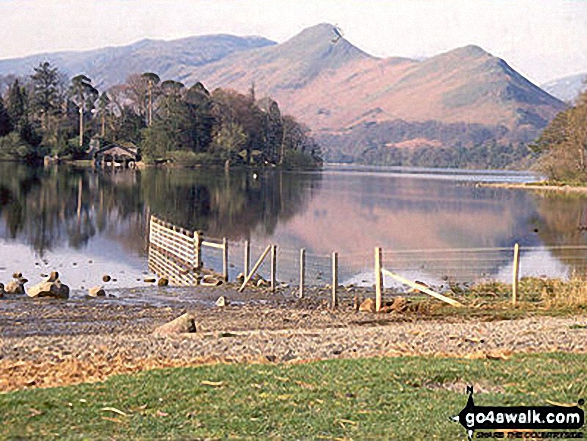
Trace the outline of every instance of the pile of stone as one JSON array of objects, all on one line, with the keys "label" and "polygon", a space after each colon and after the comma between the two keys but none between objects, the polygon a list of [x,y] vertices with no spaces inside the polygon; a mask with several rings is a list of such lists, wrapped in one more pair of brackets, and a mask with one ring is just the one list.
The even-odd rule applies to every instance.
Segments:
[{"label": "pile of stone", "polygon": [[0,283],[0,298],[5,296],[14,295],[26,295],[32,298],[46,298],[65,299],[69,298],[69,287],[61,282],[59,279],[59,274],[56,272],[52,272],[45,281],[39,283],[29,288],[25,288],[25,284],[29,281],[21,275],[22,273],[13,273],[13,279],[5,285]]}]

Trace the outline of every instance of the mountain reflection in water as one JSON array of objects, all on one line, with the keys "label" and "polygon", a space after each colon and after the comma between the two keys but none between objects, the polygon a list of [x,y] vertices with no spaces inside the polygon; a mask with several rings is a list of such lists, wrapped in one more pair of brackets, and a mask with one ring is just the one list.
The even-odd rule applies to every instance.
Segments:
[{"label": "mountain reflection in water", "polygon": [[525,181],[533,178],[531,174],[347,167],[329,168],[322,172],[256,171],[257,179],[251,170],[150,169],[109,173],[60,166],[46,169],[0,162],[0,281],[6,283],[13,271],[22,271],[34,284],[41,274],[56,268],[74,289],[98,285],[104,273],[112,274],[118,287],[141,285],[147,270],[148,220],[151,213],[186,229],[203,231],[207,237],[226,237],[234,244],[231,275],[240,270],[241,252],[236,243],[248,239],[253,245],[253,258],[269,243],[278,243],[280,251],[280,279],[295,282],[298,249],[307,248],[311,282],[329,270],[328,259],[332,251],[340,252],[341,280],[370,283],[374,247],[383,246],[386,266],[412,276],[426,277],[434,283],[446,276],[469,281],[483,277],[509,279],[512,245],[518,242],[522,248],[522,275],[564,275],[573,270],[583,271],[587,253],[579,248],[587,245],[583,230],[586,199],[551,195],[536,195],[526,191],[479,187],[473,183],[480,181]]}]

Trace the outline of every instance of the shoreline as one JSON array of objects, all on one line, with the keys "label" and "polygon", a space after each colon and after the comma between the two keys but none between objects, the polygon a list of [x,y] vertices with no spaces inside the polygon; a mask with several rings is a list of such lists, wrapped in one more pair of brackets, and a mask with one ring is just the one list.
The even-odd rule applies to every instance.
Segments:
[{"label": "shoreline", "polygon": [[492,188],[519,189],[537,191],[567,193],[587,194],[587,187],[582,187],[566,185],[548,185],[532,183],[524,184],[500,183],[477,183],[475,187]]}]

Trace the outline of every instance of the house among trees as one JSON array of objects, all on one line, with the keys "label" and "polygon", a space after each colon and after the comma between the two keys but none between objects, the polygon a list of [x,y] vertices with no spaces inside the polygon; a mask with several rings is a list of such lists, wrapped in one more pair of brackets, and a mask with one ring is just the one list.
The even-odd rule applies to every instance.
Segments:
[{"label": "house among trees", "polygon": [[107,167],[134,168],[138,159],[137,148],[123,146],[115,144],[111,144],[95,151],[92,154],[92,159],[94,163],[104,168]]}]

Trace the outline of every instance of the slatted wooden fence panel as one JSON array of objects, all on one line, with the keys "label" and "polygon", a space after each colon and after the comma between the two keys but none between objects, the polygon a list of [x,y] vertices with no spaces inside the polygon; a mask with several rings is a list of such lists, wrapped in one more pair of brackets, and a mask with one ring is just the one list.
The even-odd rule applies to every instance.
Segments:
[{"label": "slatted wooden fence panel", "polygon": [[160,220],[152,215],[150,225],[150,231],[149,242],[162,250],[167,251],[172,256],[176,256],[180,261],[191,269],[195,267],[196,258],[195,253],[194,238],[192,233],[184,229],[179,228]]},{"label": "slatted wooden fence panel", "polygon": [[179,286],[193,286],[197,284],[196,276],[194,272],[185,268],[180,264],[176,263],[167,253],[157,249],[155,246],[149,246],[148,261],[149,270],[154,273],[167,278],[172,285]]}]

